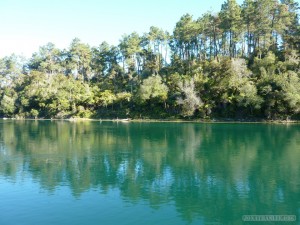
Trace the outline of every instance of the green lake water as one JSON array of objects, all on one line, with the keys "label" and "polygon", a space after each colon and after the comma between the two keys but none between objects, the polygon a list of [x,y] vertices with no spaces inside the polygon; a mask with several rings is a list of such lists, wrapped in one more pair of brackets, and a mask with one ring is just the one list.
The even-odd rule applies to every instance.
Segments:
[{"label": "green lake water", "polygon": [[[0,225],[63,225],[126,224],[130,225],[161,224],[226,224],[230,225],[241,224],[299,224],[300,214],[300,125],[248,124],[159,123],[126,123],[90,121],[82,122],[54,121],[24,121],[0,120]],[[244,215],[293,215],[297,220],[290,222],[243,222]]]}]

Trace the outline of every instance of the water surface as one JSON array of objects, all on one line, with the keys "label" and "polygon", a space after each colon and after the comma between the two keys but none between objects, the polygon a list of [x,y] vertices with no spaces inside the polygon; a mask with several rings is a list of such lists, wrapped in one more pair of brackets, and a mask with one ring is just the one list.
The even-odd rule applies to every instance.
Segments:
[{"label": "water surface", "polygon": [[297,221],[283,224],[299,224],[300,208],[300,125],[240,124],[159,123],[76,122],[58,121],[24,121],[0,120],[0,225],[15,225],[56,224],[60,225],[105,224],[238,224],[281,224],[283,223],[242,222],[242,215],[297,215]]}]

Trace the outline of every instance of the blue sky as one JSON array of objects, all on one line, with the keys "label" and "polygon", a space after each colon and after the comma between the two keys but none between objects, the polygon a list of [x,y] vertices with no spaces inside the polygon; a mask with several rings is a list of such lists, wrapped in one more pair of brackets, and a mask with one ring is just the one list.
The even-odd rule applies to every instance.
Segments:
[{"label": "blue sky", "polygon": [[[218,12],[224,0],[151,0],[147,1],[135,0],[110,0],[108,1],[98,0],[0,0],[0,19],[1,23],[0,36],[0,57],[15,53],[30,57],[32,53],[38,51],[38,47],[50,42],[62,49],[68,47],[73,38],[78,37],[84,42],[96,47],[103,41],[116,45],[123,34],[135,31],[141,34],[148,31],[150,26],[157,26],[171,33],[176,23],[183,14],[188,13],[197,18],[207,11]],[[239,4],[243,0],[237,0]]]}]

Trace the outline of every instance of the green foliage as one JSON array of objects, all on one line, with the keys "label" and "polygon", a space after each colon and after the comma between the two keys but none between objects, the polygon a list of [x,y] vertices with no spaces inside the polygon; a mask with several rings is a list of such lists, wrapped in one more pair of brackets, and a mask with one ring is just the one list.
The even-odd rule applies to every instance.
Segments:
[{"label": "green foliage", "polygon": [[109,106],[107,105],[112,105],[115,100],[117,99],[115,95],[109,90],[105,90],[104,92],[100,92],[97,98],[97,100],[98,104],[105,107],[106,108]]},{"label": "green foliage", "polygon": [[164,102],[167,100],[168,94],[168,87],[162,82],[162,78],[158,75],[153,75],[155,76],[150,76],[150,77],[144,80],[140,87],[138,94],[139,98],[142,101],[140,102],[144,102],[148,100],[155,100],[159,102]]},{"label": "green foliage", "polygon": [[283,95],[283,99],[287,105],[286,108],[286,115],[292,115],[300,112],[300,80],[298,74],[292,71],[288,71],[287,73],[283,74],[283,81],[284,83],[282,84],[283,88],[282,87]]},{"label": "green foliage", "polygon": [[235,0],[227,0],[222,6],[221,12],[220,13],[220,17],[222,22],[219,26],[225,31],[224,35],[228,36],[229,38],[229,53],[230,57],[234,57],[238,54],[237,53],[236,45],[240,40],[243,29],[241,18],[241,9],[239,5],[237,4]]},{"label": "green foliage", "polygon": [[38,70],[45,73],[51,74],[55,73],[59,73],[63,71],[63,67],[62,69],[60,62],[61,60],[60,55],[61,57],[61,51],[58,49],[54,47],[56,46],[52,43],[48,43],[47,45],[40,47],[39,52],[34,54],[33,55],[32,59],[30,61],[29,65],[28,65],[30,69],[34,70]]},{"label": "green foliage", "polygon": [[135,32],[122,37],[117,47],[104,42],[93,48],[76,38],[71,43],[68,49],[60,50],[51,43],[44,45],[27,61],[20,57],[14,55],[0,59],[0,116],[42,117],[49,118],[84,117],[124,117],[124,116],[161,118],[192,117],[261,117],[270,119],[287,118],[300,115],[299,102],[300,84],[300,32],[298,8],[299,4],[293,0],[245,0],[241,6],[235,0],[226,0],[222,5],[219,13],[213,14],[208,12],[195,20],[190,14],[183,15],[176,24],[172,34],[152,25],[147,33],[140,35]]},{"label": "green foliage", "polygon": [[4,116],[13,116],[16,109],[15,104],[16,99],[17,97],[15,92],[13,91],[8,90],[7,89],[1,97],[0,107],[1,105],[1,111]]},{"label": "green foliage", "polygon": [[37,118],[39,114],[38,110],[34,109],[31,109],[30,111],[30,115],[35,118]]}]

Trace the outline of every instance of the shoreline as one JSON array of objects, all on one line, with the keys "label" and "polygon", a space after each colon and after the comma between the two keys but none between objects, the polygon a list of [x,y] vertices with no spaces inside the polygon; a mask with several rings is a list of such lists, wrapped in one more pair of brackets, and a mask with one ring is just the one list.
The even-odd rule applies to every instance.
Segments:
[{"label": "shoreline", "polygon": [[300,120],[266,120],[260,119],[262,120],[256,119],[258,120],[236,119],[206,119],[208,120],[202,119],[192,119],[188,120],[182,119],[129,119],[131,118],[119,119],[120,118],[112,119],[90,118],[63,118],[59,119],[55,118],[56,119],[50,118],[52,119],[38,118],[12,118],[2,117],[4,118],[0,118],[1,120],[5,120],[28,121],[57,121],[80,122],[84,122],[88,121],[93,122],[115,122],[128,123],[132,122],[149,123],[200,123],[230,123],[259,124],[300,124]]}]

